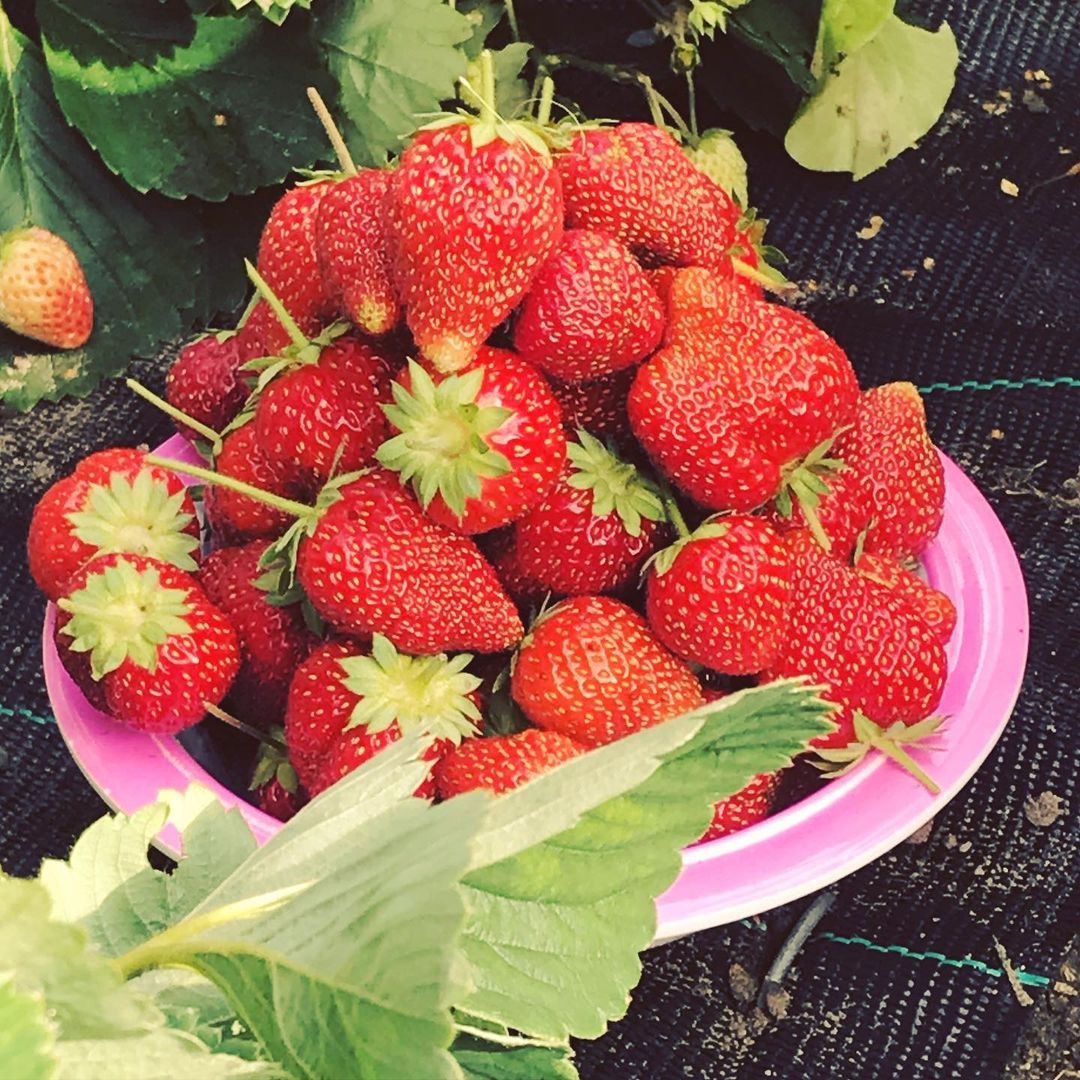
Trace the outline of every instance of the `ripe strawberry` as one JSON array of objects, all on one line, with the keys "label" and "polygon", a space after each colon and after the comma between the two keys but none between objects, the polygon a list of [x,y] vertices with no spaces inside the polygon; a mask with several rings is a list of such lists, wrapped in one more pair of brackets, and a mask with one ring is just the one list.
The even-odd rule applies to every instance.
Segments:
[{"label": "ripe strawberry", "polygon": [[361,169],[334,184],[321,200],[316,221],[316,247],[327,288],[336,299],[339,312],[369,335],[380,336],[393,330],[400,322],[401,306],[392,281],[392,263],[385,201],[391,173],[384,169]]},{"label": "ripe strawberry", "polygon": [[[242,361],[235,334],[210,334],[197,337],[182,348],[170,367],[166,377],[166,399],[172,406],[215,431],[220,432],[233,420],[242,409],[254,382],[254,377],[241,370]],[[201,436],[187,425],[177,420],[177,429],[192,442]]]},{"label": "ripe strawberry", "polygon": [[258,297],[243,322],[237,329],[236,341],[238,354],[242,363],[264,357],[277,356],[292,344],[292,338],[289,331],[274,312],[267,300]]},{"label": "ripe strawberry", "polygon": [[927,623],[943,646],[951,638],[957,619],[957,610],[950,598],[931,586],[915,573],[891,558],[863,551],[856,561],[854,566],[858,573],[908,600]]},{"label": "ripe strawberry", "polygon": [[[329,180],[302,182],[287,190],[273,206],[260,236],[256,265],[258,272],[306,336],[313,337],[334,317],[336,310],[334,299],[324,280],[319,263],[316,239],[316,223],[322,198],[334,187]],[[263,339],[266,346],[282,341],[275,314],[264,311]],[[277,349],[269,349],[266,355],[273,354]]]},{"label": "ripe strawberry", "polygon": [[66,591],[70,577],[94,555],[105,552],[129,552],[153,557],[193,571],[197,566],[199,531],[194,505],[182,482],[167,470],[147,464],[144,450],[121,447],[98,451],[81,460],[72,473],[50,485],[34,508],[27,539],[28,565],[34,581],[50,600],[56,600]]},{"label": "ripe strawberry", "polygon": [[466,739],[440,759],[434,767],[434,778],[438,796],[443,800],[471,790],[485,789],[497,794],[503,794],[585,752],[586,748],[560,732],[530,728],[513,734]]},{"label": "ripe strawberry", "polygon": [[641,616],[622,602],[606,597],[577,597],[560,602],[539,617],[519,646],[511,679],[511,694],[531,722],[544,729],[558,731],[587,746],[601,745],[686,712],[704,702],[699,684],[691,669],[662,646]]},{"label": "ripe strawberry", "polygon": [[278,725],[270,729],[270,734],[276,742],[266,742],[262,744],[248,787],[250,791],[255,792],[259,809],[282,822],[290,820],[307,801],[306,793],[302,789],[296,771],[279,742],[284,738],[283,729]]},{"label": "ripe strawberry", "polygon": [[616,447],[624,457],[643,456],[631,428],[626,410],[626,399],[636,371],[631,368],[582,382],[567,383],[551,380],[549,384],[552,392],[562,409],[564,426],[570,431],[585,430],[597,438]]},{"label": "ripe strawberry", "polygon": [[58,235],[38,226],[17,228],[0,235],[0,322],[19,334],[61,349],[78,348],[90,338],[93,322],[93,300],[78,258],[66,241]]},{"label": "ripe strawberry", "polygon": [[669,344],[639,368],[626,403],[632,427],[646,450],[671,481],[708,509],[752,510],[789,488],[804,502],[813,500],[822,484],[816,473],[831,462],[823,452],[839,427],[847,423],[854,412],[859,389],[850,362],[837,344],[800,313],[776,304],[757,301],[708,271],[692,268],[676,273],[669,294]]},{"label": "ripe strawberry", "polygon": [[780,535],[766,521],[743,514],[710,518],[693,532],[659,554],[650,565],[647,580],[646,614],[651,628],[662,643],[684,659],[726,674],[751,674],[765,669],[777,658],[787,631],[791,593],[790,557]]},{"label": "ripe strawberry", "polygon": [[[271,457],[259,444],[255,427],[250,418],[225,434],[214,463],[217,474],[245,482],[270,493],[288,498],[303,500],[312,495],[315,485],[312,478],[287,459]],[[213,533],[218,540],[227,544],[238,544],[261,537],[278,537],[289,528],[294,518],[286,512],[223,486],[214,484],[205,488],[204,511]]]},{"label": "ripe strawberry", "polygon": [[292,790],[276,775],[257,787],[259,808],[264,812],[282,822],[289,821],[302,807],[306,801],[298,789]]},{"label": "ripe strawberry", "polygon": [[462,117],[462,121],[420,131],[401,156],[398,168],[392,173],[387,213],[393,240],[395,281],[406,310],[406,321],[423,355],[439,370],[449,372],[465,368],[491,333],[522,300],[543,261],[554,251],[562,234],[563,209],[559,179],[545,146],[521,125],[475,125]]},{"label": "ripe strawberry", "polygon": [[518,353],[554,378],[569,381],[593,379],[633,365],[648,356],[659,344],[664,324],[664,308],[637,261],[623,244],[604,233],[582,229],[567,230],[558,248],[542,266],[521,306],[514,329],[514,344]]},{"label": "ripe strawberry", "polygon": [[58,600],[57,638],[62,642],[61,659],[71,653],[89,653],[92,677],[100,683],[107,713],[139,731],[173,733],[202,719],[206,703],[218,704],[227,692],[240,666],[236,634],[227,618],[207,597],[192,576],[170,564],[139,555],[110,553],[91,558],[70,580],[68,594]]},{"label": "ripe strawberry", "polygon": [[735,240],[735,229],[741,213],[729,195],[695,166],[669,132],[649,124],[635,122],[609,127],[582,129],[567,150],[556,155],[556,166],[562,181],[567,227],[601,230],[617,238],[649,265],[668,263],[683,266],[715,266],[721,264]]},{"label": "ripe strawberry", "polygon": [[[400,738],[404,732],[419,728],[434,738],[422,757],[434,762],[467,735],[474,734],[481,719],[475,696],[481,680],[464,670],[472,657],[462,653],[449,660],[445,655],[410,656],[397,652],[387,639],[377,634],[368,649],[356,643],[333,642],[320,647],[298,668],[290,689],[285,722],[286,743],[301,779],[313,797]],[[430,775],[415,792],[418,797],[434,797],[434,781]]]},{"label": "ripe strawberry", "polygon": [[390,423],[399,432],[379,449],[376,460],[410,482],[429,517],[447,527],[466,534],[481,533],[512,521],[537,503],[554,483],[565,461],[566,440],[559,406],[540,372],[509,350],[482,347],[474,361],[455,374],[432,376],[414,361],[392,386],[395,404],[384,408]]},{"label": "ripe strawberry", "polygon": [[495,653],[511,647],[521,638],[522,626],[516,610],[474,542],[430,520],[394,474],[376,469],[349,479],[319,500],[326,507],[299,546],[297,577],[318,614],[342,633],[364,636],[381,632],[400,650],[417,655],[464,650]]},{"label": "ripe strawberry", "polygon": [[616,591],[632,581],[645,561],[663,540],[664,507],[656,487],[631,465],[624,462],[584,430],[567,445],[567,462],[558,480],[539,503],[513,524],[516,560],[525,576],[551,592],[568,596]]},{"label": "ripe strawberry", "polygon": [[855,734],[854,713],[858,711],[883,730],[898,721],[911,726],[928,717],[939,703],[946,679],[946,657],[937,636],[906,599],[873,582],[825,552],[807,530],[795,530],[784,537],[792,559],[791,621],[779,655],[766,674],[765,678],[804,675],[826,687],[822,696],[840,705],[837,730],[813,742],[817,747],[841,747],[851,742]]},{"label": "ripe strawberry", "polygon": [[285,599],[271,590],[260,560],[271,542],[263,538],[240,546],[218,548],[207,557],[199,571],[198,580],[209,598],[227,615],[237,633],[241,656],[241,665],[231,696],[243,718],[265,729],[283,713],[292,673],[319,640],[306,624],[300,602],[284,603]]},{"label": "ripe strawberry", "polygon": [[715,803],[711,824],[696,842],[700,844],[743,829],[769,817],[779,785],[780,776],[778,772],[757,774],[741,790]]},{"label": "ripe strawberry", "polygon": [[540,583],[523,569],[515,541],[513,525],[486,533],[480,540],[481,548],[507,594],[522,611],[538,611],[552,591]]},{"label": "ripe strawberry", "polygon": [[314,340],[309,347],[285,350],[286,359],[275,364],[269,380],[260,387],[254,411],[255,436],[264,454],[272,461],[293,463],[298,471],[324,483],[335,468],[339,474],[353,471],[371,462],[378,447],[385,439],[389,429],[381,407],[390,397],[390,363],[383,355],[353,333],[333,337],[328,334]]}]

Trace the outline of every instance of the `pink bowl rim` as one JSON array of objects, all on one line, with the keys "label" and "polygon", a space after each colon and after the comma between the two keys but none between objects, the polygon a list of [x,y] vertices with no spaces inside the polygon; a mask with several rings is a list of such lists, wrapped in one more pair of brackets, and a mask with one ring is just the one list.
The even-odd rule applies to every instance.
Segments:
[{"label": "pink bowl rim", "polygon": [[[964,787],[1000,739],[1019,694],[1026,664],[1029,629],[1027,597],[1019,561],[1000,520],[976,486],[952,460],[941,454],[947,482],[943,527],[923,558],[927,579],[953,599],[958,611],[957,627],[948,648],[949,674],[940,710],[948,719],[933,748],[915,753],[942,788],[935,796],[887,759],[876,757],[758,825],[683,852],[683,868],[676,882],[657,900],[657,943],[752,916],[824,888],[880,857],[927,823]],[[243,815],[259,844],[275,834],[280,823],[211,777],[172,736],[150,735],[127,730],[91,707],[62,667],[52,640],[56,608],[49,604],[43,629],[43,664],[46,687],[63,739],[88,781],[111,808],[129,815],[156,799],[161,789],[183,790],[196,781]],[[157,451],[181,460],[196,460],[187,440],[175,435]],[[180,835],[169,825],[158,837],[155,845],[174,858],[180,851]]]}]

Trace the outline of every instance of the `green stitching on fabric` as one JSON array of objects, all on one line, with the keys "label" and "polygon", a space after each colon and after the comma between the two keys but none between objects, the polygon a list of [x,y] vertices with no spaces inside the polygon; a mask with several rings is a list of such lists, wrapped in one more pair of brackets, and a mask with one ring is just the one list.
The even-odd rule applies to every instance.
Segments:
[{"label": "green stitching on fabric", "polygon": [[[999,978],[1007,975],[1003,969],[992,967],[980,961],[970,958],[950,958],[935,952],[920,953],[899,945],[882,945],[860,937],[846,937],[826,931],[814,936],[818,938],[846,945],[855,945],[878,952],[895,954],[917,960],[931,960],[951,966],[971,968],[985,975]],[[1023,984],[1045,988],[1050,985],[1052,980],[1046,976],[1015,969],[1014,973],[1017,980]]]},{"label": "green stitching on fabric", "polygon": [[983,383],[975,381],[967,381],[956,384],[942,383],[933,383],[919,389],[920,393],[943,392],[958,392],[967,390],[986,391],[997,389],[1021,389],[1032,387],[1053,388],[1059,386],[1066,386],[1080,389],[1080,380],[1066,375],[1049,378],[1032,377],[1018,380],[996,379]]},{"label": "green stitching on fabric", "polygon": [[0,705],[0,715],[11,717],[18,717],[42,725],[49,725],[55,723],[55,718],[52,716],[40,716],[23,707],[19,706],[9,707]]}]

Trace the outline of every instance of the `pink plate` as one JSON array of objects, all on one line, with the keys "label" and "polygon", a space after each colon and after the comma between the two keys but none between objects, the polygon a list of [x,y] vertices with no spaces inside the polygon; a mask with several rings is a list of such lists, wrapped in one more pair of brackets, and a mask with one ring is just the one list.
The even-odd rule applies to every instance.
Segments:
[{"label": "pink plate", "polygon": [[[1019,693],[1027,656],[1028,614],[1024,583],[1016,555],[1000,521],[976,487],[945,455],[946,501],[943,528],[923,559],[929,581],[952,598],[958,610],[957,627],[948,649],[949,676],[940,710],[948,719],[933,751],[915,752],[942,788],[935,796],[887,759],[876,757],[766,821],[735,834],[684,851],[681,876],[658,901],[657,943],[757,914],[830,885],[887,852],[931,819],[970,779],[1000,737]],[[162,788],[183,789],[196,781],[242,812],[260,843],[275,833],[279,823],[216,781],[174,738],[139,734],[116,724],[88,704],[61,665],[51,638],[56,610],[48,606],[43,639],[45,681],[59,727],[77,764],[109,806],[128,815],[155,798]],[[164,455],[194,461],[189,445],[178,436],[159,448]],[[175,830],[168,829],[157,840],[162,850],[175,856],[180,842]]]}]

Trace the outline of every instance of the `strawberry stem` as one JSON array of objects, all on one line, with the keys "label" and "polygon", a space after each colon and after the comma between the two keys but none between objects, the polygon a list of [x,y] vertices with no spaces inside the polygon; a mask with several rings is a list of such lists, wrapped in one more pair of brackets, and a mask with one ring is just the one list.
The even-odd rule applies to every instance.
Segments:
[{"label": "strawberry stem", "polygon": [[295,345],[302,348],[308,344],[308,340],[304,335],[280,300],[275,294],[250,261],[245,258],[245,268],[249,279],[255,287],[260,296],[267,302],[289,335]]},{"label": "strawberry stem", "polygon": [[791,282],[780,282],[775,280],[749,264],[740,259],[732,257],[731,262],[732,267],[736,273],[758,284],[765,290],[780,296],[789,295],[797,291],[797,287]]},{"label": "strawberry stem", "polygon": [[174,406],[132,378],[126,378],[125,383],[128,388],[179,423],[183,424],[202,435],[212,443],[212,452],[216,453],[220,447],[221,435],[206,425],[190,416]]},{"label": "strawberry stem", "polygon": [[333,119],[323,99],[315,87],[308,86],[307,91],[308,99],[325,131],[332,146],[342,171],[347,176],[355,176],[358,170],[339,129]]},{"label": "strawberry stem", "polygon": [[876,735],[871,735],[869,741],[871,745],[899,764],[933,794],[940,794],[939,786],[898,743],[887,737],[880,737]]},{"label": "strawberry stem", "polygon": [[537,123],[541,126],[547,126],[550,120],[552,106],[554,97],[555,85],[553,79],[545,74],[541,84],[539,101],[536,115]]},{"label": "strawberry stem", "polygon": [[495,106],[495,99],[496,85],[493,58],[490,50],[484,48],[479,57],[481,77],[479,91],[480,118],[483,123],[497,124],[499,119]]},{"label": "strawberry stem", "polygon": [[250,497],[267,505],[298,518],[309,518],[315,510],[312,506],[271,493],[235,478],[197,465],[176,461],[150,453],[146,458],[146,462],[168,469],[179,474],[187,474],[209,483],[224,487]]},{"label": "strawberry stem", "polygon": [[504,0],[504,5],[511,34],[514,42],[521,42],[519,23],[517,19],[513,0]]},{"label": "strawberry stem", "polygon": [[287,746],[280,740],[250,725],[208,701],[204,701],[203,706],[206,712],[218,720],[267,746],[271,747],[283,755],[287,755]]}]

